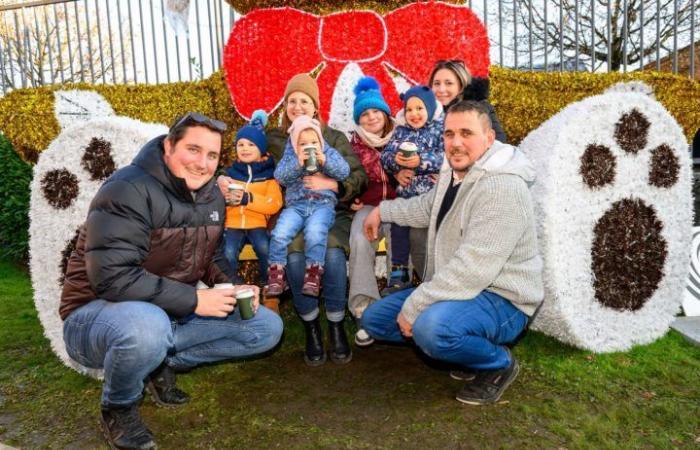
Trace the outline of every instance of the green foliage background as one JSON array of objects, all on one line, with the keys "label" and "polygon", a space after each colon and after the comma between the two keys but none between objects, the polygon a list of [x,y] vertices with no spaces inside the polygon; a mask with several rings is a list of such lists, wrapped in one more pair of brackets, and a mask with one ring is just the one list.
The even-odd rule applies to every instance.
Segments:
[{"label": "green foliage background", "polygon": [[0,258],[7,258],[17,261],[26,261],[28,254],[28,234],[29,220],[28,216],[30,192],[29,187],[32,176],[32,167],[21,159],[5,136],[0,133]]}]

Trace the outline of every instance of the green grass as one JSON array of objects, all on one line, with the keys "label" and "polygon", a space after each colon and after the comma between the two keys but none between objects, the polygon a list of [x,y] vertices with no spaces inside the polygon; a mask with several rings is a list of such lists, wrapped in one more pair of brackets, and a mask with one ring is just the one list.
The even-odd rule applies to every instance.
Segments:
[{"label": "green grass", "polygon": [[[318,368],[307,368],[300,359],[303,331],[287,302],[283,310],[286,328],[283,345],[269,358],[204,367],[180,376],[178,383],[195,397],[189,405],[174,409],[158,409],[148,397],[140,409],[162,448],[335,448],[362,449],[389,448],[515,448],[519,449],[564,448],[700,448],[700,350],[673,332],[654,343],[623,353],[597,355],[568,347],[544,335],[532,332],[513,350],[521,362],[521,375],[497,406],[468,407],[452,399],[461,384],[449,378],[444,368],[430,367],[410,347],[378,346],[356,351],[352,363],[342,367],[330,363]],[[10,263],[0,261],[0,442],[23,448],[106,448],[98,427],[100,384],[65,367],[55,356],[43,334],[34,308],[28,273]]]}]

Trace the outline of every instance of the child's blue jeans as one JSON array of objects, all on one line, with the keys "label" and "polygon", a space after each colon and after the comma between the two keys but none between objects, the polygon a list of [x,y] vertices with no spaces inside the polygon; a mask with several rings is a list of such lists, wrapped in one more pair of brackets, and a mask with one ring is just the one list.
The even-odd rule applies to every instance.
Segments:
[{"label": "child's blue jeans", "polygon": [[312,199],[306,199],[287,206],[283,209],[272,233],[270,244],[269,264],[279,264],[286,266],[287,262],[288,246],[299,232],[303,229],[305,244],[304,250],[306,265],[317,264],[323,267],[325,259],[328,233],[335,220],[335,212],[334,205]]},{"label": "child's blue jeans", "polygon": [[258,259],[260,275],[260,280],[263,286],[267,283],[267,277],[269,246],[270,236],[265,228],[239,229],[226,228],[224,235],[224,254],[232,268],[236,274],[235,283],[242,283],[237,273],[239,257],[242,249],[246,242],[251,243]]}]

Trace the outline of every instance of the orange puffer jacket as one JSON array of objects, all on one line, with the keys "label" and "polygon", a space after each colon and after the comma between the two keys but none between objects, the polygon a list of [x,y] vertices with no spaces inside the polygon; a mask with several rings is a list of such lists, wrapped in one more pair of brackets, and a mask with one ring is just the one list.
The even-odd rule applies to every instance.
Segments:
[{"label": "orange puffer jacket", "polygon": [[236,229],[266,228],[270,218],[278,212],[283,207],[283,198],[280,186],[274,178],[268,176],[269,169],[267,164],[275,164],[270,160],[264,160],[263,164],[257,163],[248,164],[234,163],[234,167],[227,170],[227,174],[237,182],[244,185],[246,190],[244,201],[238,206],[227,206],[226,213],[225,227]]}]

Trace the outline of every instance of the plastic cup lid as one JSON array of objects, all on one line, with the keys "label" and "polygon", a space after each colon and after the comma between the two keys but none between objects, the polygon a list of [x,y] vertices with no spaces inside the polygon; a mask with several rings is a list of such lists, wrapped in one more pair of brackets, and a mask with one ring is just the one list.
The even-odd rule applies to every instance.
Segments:
[{"label": "plastic cup lid", "polygon": [[254,291],[251,289],[244,289],[246,290],[242,290],[236,293],[236,298],[245,298],[254,296]]}]

